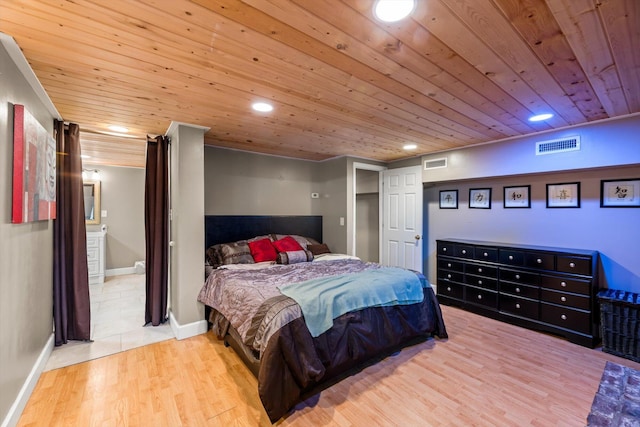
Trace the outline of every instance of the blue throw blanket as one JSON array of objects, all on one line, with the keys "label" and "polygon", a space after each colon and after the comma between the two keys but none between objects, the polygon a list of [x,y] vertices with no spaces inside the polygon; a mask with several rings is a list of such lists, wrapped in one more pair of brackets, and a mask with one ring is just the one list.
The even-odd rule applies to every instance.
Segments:
[{"label": "blue throw blanket", "polygon": [[419,303],[424,299],[423,288],[426,284],[426,279],[423,283],[416,273],[404,269],[392,267],[384,267],[358,273],[354,273],[325,277],[279,287],[280,292],[296,301],[300,305],[306,323],[312,336],[316,337],[332,327],[334,319],[348,312],[368,307]]}]

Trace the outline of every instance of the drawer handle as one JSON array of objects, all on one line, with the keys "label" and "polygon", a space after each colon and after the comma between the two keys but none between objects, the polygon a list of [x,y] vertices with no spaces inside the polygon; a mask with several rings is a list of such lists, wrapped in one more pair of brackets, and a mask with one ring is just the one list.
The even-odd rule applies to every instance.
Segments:
[{"label": "drawer handle", "polygon": [[543,263],[542,262],[542,259],[539,258],[535,261],[539,264]]},{"label": "drawer handle", "polygon": [[563,296],[559,299],[563,302],[566,302],[566,298],[567,297]]},{"label": "drawer handle", "polygon": [[520,309],[521,307],[519,303],[518,302],[515,306],[516,309]]},{"label": "drawer handle", "polygon": [[563,314],[561,316],[562,321],[563,320],[567,320],[567,316]]},{"label": "drawer handle", "polygon": [[462,252],[462,254],[466,254],[466,250],[463,249]]},{"label": "drawer handle", "polygon": [[572,262],[568,265],[572,268],[574,268],[576,266],[575,263]]},{"label": "drawer handle", "polygon": [[450,279],[452,277],[451,274],[448,274],[447,277],[448,278]]},{"label": "drawer handle", "polygon": [[444,251],[442,252],[446,252],[447,250],[447,248],[445,247],[441,249]]},{"label": "drawer handle", "polygon": [[511,255],[509,255],[508,258],[509,260],[513,260],[513,256]]},{"label": "drawer handle", "polygon": [[521,292],[520,288],[516,287],[518,288],[515,289],[516,293],[520,293]]},{"label": "drawer handle", "polygon": [[481,285],[482,285],[483,281],[482,283],[482,280],[478,280],[478,284]]},{"label": "drawer handle", "polygon": [[482,299],[482,295],[480,294],[476,297],[480,300]]},{"label": "drawer handle", "polygon": [[563,281],[559,284],[563,287],[566,287],[567,285],[567,283]]},{"label": "drawer handle", "polygon": [[484,257],[488,257],[488,253],[486,252],[484,252],[483,255]]},{"label": "drawer handle", "polygon": [[449,291],[451,291],[451,287],[447,287],[447,291],[451,292]]},{"label": "drawer handle", "polygon": [[447,267],[451,268],[453,266],[451,265],[453,264],[449,263],[448,262]]},{"label": "drawer handle", "polygon": [[515,278],[519,280],[520,279],[520,275],[518,273],[517,275],[516,273]]},{"label": "drawer handle", "polygon": [[478,272],[482,273],[480,272],[482,272],[482,268],[478,268]]}]

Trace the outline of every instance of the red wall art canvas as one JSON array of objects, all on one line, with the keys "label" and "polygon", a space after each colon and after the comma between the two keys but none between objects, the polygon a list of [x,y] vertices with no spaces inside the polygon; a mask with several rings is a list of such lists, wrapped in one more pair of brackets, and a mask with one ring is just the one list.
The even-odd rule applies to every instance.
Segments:
[{"label": "red wall art canvas", "polygon": [[21,105],[15,104],[14,110],[13,196],[12,213],[12,223],[23,223],[43,220],[56,219],[56,157],[55,140],[37,120]]}]

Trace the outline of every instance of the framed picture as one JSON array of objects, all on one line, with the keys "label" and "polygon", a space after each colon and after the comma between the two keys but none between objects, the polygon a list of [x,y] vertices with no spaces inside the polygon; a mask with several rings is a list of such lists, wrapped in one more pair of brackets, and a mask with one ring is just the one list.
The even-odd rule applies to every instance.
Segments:
[{"label": "framed picture", "polygon": [[473,188],[469,190],[469,208],[484,209],[491,209],[491,188]]},{"label": "framed picture", "polygon": [[440,209],[458,209],[458,190],[445,190],[439,192],[440,197],[439,201],[439,205]]},{"label": "framed picture", "polygon": [[504,187],[504,208],[531,208],[530,197],[530,185],[525,185],[523,186],[510,186]]},{"label": "framed picture", "polygon": [[579,181],[574,183],[569,183],[547,184],[546,189],[546,204],[547,208],[580,208],[580,185]]},{"label": "framed picture", "polygon": [[54,137],[21,105],[15,104],[14,109],[13,174],[12,209],[12,223],[25,223],[56,218],[56,149]]},{"label": "framed picture", "polygon": [[601,207],[640,207],[640,178],[636,179],[616,180],[601,180]]}]

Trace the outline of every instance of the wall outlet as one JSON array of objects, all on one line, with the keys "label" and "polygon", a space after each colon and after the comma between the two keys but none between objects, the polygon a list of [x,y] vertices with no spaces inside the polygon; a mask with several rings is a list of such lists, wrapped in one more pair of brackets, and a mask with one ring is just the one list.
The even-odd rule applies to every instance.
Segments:
[{"label": "wall outlet", "polygon": [[107,218],[107,210],[101,210],[101,217],[103,218]]}]

